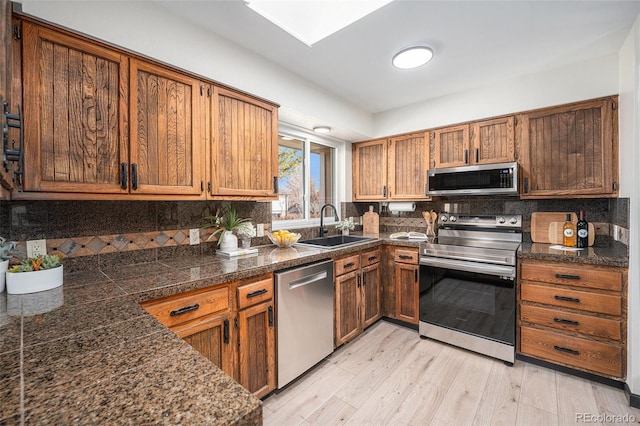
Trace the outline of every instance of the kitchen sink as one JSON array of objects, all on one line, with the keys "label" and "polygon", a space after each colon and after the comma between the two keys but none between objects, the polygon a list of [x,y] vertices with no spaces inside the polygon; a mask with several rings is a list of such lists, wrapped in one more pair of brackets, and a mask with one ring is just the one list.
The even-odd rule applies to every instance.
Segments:
[{"label": "kitchen sink", "polygon": [[333,248],[365,242],[375,240],[375,238],[358,236],[344,235],[337,235],[333,236],[329,236],[316,238],[300,241],[296,244],[316,247],[329,248]]}]

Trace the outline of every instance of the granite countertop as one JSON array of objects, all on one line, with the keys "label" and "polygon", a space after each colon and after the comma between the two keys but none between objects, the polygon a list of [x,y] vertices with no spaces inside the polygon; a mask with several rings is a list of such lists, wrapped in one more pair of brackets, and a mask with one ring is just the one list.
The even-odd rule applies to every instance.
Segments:
[{"label": "granite countertop", "polygon": [[[63,286],[49,291],[25,295],[0,295],[0,423],[53,424],[114,422],[136,424],[142,423],[165,424],[262,424],[261,402],[140,307],[141,302],[343,255],[359,250],[375,248],[383,244],[418,247],[419,241],[391,240],[388,234],[380,234],[377,239],[338,249],[324,249],[299,246],[283,250],[272,245],[258,247],[258,254],[246,257],[205,256],[169,259],[147,264],[67,274]],[[524,258],[572,261],[623,266],[629,264],[625,246],[589,248],[587,256],[553,252],[543,244],[523,244],[517,256]]]},{"label": "granite countertop", "polygon": [[565,250],[552,247],[560,247],[557,245],[538,243],[522,243],[518,251],[518,258],[525,259],[532,259],[567,262],[584,264],[620,267],[628,267],[629,262],[628,247],[621,243],[611,239],[606,239],[591,247],[580,250]]}]

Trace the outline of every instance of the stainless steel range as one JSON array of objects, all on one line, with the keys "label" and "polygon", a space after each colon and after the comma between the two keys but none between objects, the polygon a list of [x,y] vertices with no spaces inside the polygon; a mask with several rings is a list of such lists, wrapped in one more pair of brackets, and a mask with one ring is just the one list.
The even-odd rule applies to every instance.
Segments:
[{"label": "stainless steel range", "polygon": [[420,286],[419,331],[420,335],[461,347],[512,363],[515,359],[516,271],[516,252],[522,241],[522,218],[518,215],[457,215],[441,214],[439,220],[438,235],[435,240],[420,244]]}]

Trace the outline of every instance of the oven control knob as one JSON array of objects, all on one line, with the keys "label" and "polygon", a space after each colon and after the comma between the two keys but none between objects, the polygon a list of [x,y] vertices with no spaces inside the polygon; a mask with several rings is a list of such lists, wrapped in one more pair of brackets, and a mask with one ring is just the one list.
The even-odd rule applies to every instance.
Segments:
[{"label": "oven control knob", "polygon": [[449,220],[451,221],[449,222],[456,222],[457,220],[456,216],[452,216],[454,215],[450,216]]},{"label": "oven control knob", "polygon": [[500,224],[504,224],[506,221],[506,219],[504,217],[500,216],[499,218],[498,216],[498,221]]},{"label": "oven control knob", "polygon": [[448,221],[448,217],[446,215],[442,215],[440,219],[441,222],[446,222]]},{"label": "oven control knob", "polygon": [[509,223],[514,225],[517,224],[518,221],[516,217],[512,217],[509,219]]}]

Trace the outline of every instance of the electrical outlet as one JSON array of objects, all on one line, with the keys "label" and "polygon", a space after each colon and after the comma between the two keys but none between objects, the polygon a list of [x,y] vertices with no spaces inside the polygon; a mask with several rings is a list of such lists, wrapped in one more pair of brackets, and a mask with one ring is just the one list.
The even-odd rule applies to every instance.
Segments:
[{"label": "electrical outlet", "polygon": [[45,238],[40,240],[30,240],[26,242],[27,248],[27,257],[32,258],[42,255],[47,255],[46,242]]},{"label": "electrical outlet", "polygon": [[256,225],[256,237],[263,237],[264,235],[264,224],[261,223]]},{"label": "electrical outlet", "polygon": [[195,228],[197,229],[190,229],[189,232],[189,240],[190,245],[196,245],[200,244],[200,229]]}]

